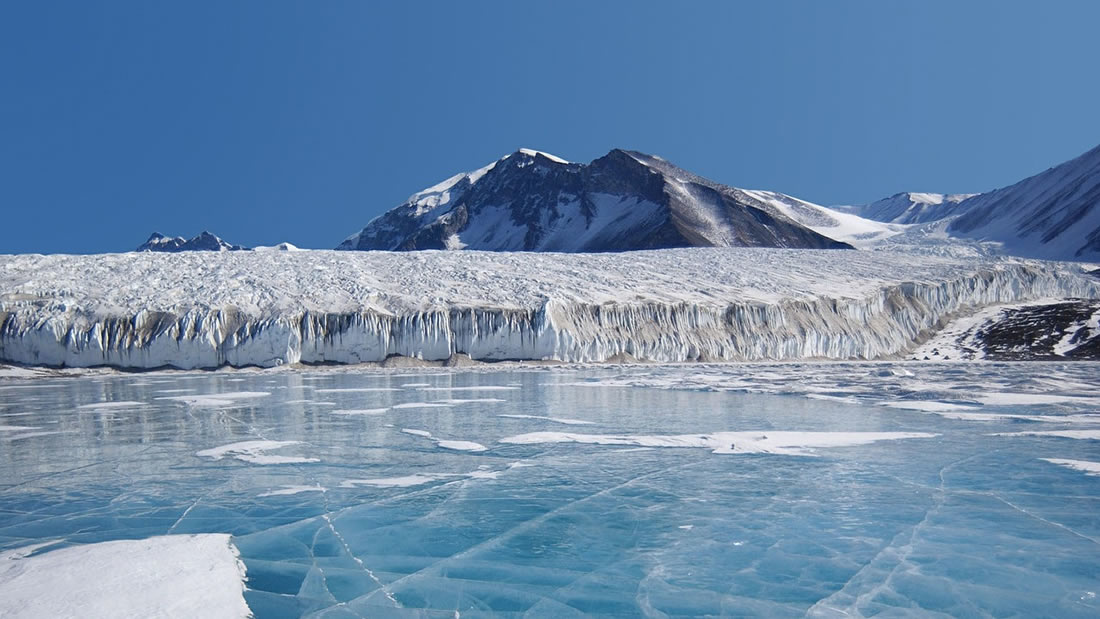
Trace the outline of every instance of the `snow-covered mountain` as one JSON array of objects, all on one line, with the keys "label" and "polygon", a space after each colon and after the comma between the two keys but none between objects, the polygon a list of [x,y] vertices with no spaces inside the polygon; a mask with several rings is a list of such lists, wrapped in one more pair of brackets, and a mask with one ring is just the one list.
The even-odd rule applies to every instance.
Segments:
[{"label": "snow-covered mountain", "polygon": [[984,193],[961,202],[958,206],[962,214],[946,228],[951,235],[1003,243],[1004,253],[1032,257],[1063,260],[1100,260],[1100,145],[1076,158],[1007,187]]},{"label": "snow-covered mountain", "polygon": [[839,211],[852,214],[875,221],[902,224],[915,224],[931,222],[961,213],[960,203],[979,194],[950,194],[911,192],[903,192],[868,204],[852,206],[837,206],[832,208]]},{"label": "snow-covered mountain", "polygon": [[153,233],[146,242],[139,246],[135,251],[140,252],[165,252],[206,251],[237,251],[248,250],[249,248],[228,243],[208,231],[204,231],[197,236],[189,240],[182,237],[167,237],[157,232]]},{"label": "snow-covered mountain", "polygon": [[345,240],[337,250],[369,250],[468,249],[502,251],[601,252],[697,246],[735,247],[846,248],[850,245],[800,223],[791,217],[792,209],[815,220],[817,226],[847,230],[829,210],[779,194],[746,191],[712,182],[648,154],[617,149],[587,164],[572,163],[536,150],[522,149],[474,172],[459,174],[411,196],[405,203],[374,219],[359,232]]},{"label": "snow-covered mountain", "polygon": [[901,224],[926,224],[942,220],[944,224],[906,235],[909,240],[916,239],[926,232],[933,233],[925,240],[932,241],[946,233],[950,237],[996,242],[1004,254],[1055,260],[1100,260],[1100,145],[1078,157],[1007,187],[979,194],[900,193],[866,205],[829,207],[835,211],[877,221]]}]

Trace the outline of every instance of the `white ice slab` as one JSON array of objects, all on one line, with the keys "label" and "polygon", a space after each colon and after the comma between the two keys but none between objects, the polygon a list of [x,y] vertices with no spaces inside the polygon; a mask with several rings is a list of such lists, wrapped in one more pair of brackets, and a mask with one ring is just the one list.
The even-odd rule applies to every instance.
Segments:
[{"label": "white ice slab", "polygon": [[89,618],[140,617],[145,618],[192,617],[208,619],[247,617],[252,616],[243,596],[245,569],[228,535],[221,534],[163,536],[137,540],[114,541],[64,548],[28,557],[28,549],[0,552],[0,616],[7,618],[36,618],[70,617]]}]

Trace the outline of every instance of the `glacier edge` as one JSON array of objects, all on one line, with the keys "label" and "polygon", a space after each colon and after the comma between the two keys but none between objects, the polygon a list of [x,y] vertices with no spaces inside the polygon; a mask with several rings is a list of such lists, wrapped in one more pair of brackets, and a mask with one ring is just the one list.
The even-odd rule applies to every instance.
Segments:
[{"label": "glacier edge", "polygon": [[582,301],[575,294],[547,295],[528,307],[449,304],[425,307],[367,307],[344,311],[283,307],[276,310],[195,304],[168,310],[82,309],[73,300],[45,302],[26,295],[0,297],[0,360],[29,365],[80,367],[107,366],[138,369],[173,367],[184,369],[251,366],[269,367],[286,363],[346,363],[379,362],[396,355],[438,362],[460,353],[477,360],[554,360],[566,362],[603,362],[621,355],[657,362],[822,359],[874,359],[901,355],[944,320],[957,313],[994,304],[1054,297],[1100,297],[1100,286],[1055,264],[1030,261],[980,264],[965,273],[954,271],[942,280],[886,282],[857,296],[819,294],[759,299],[693,302],[688,298]]}]

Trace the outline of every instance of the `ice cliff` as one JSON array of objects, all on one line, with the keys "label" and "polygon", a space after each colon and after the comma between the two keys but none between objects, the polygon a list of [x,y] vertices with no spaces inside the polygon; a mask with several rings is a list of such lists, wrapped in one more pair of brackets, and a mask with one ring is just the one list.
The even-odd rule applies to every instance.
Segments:
[{"label": "ice cliff", "polygon": [[436,361],[461,353],[480,360],[537,359],[585,362],[628,356],[662,362],[703,360],[872,359],[904,353],[945,318],[993,304],[1043,298],[1100,298],[1100,285],[1073,265],[1022,260],[980,258],[963,251],[941,255],[867,251],[858,252],[711,248],[604,254],[548,254],[476,252],[242,252],[174,254],[38,255],[0,256],[0,360],[31,365],[206,368],[307,362],[351,363],[381,361],[394,354]]}]

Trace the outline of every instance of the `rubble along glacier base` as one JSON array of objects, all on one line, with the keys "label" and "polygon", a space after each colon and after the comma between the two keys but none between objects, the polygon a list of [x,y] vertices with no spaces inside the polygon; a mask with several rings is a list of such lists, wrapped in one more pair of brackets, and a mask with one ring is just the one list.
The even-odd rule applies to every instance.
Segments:
[{"label": "rubble along glacier base", "polygon": [[1100,286],[1071,264],[984,257],[963,247],[940,252],[834,251],[713,248],[577,255],[563,254],[426,251],[408,253],[307,251],[276,254],[198,252],[191,254],[20,255],[0,257],[0,361],[43,366],[195,369],[227,366],[273,366],[288,363],[378,363],[396,355],[434,362],[465,354],[476,360],[545,360],[591,362],[628,358],[661,362],[820,359],[877,359],[900,355],[952,316],[991,305],[1045,298],[1099,298]]}]

